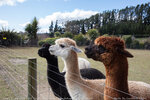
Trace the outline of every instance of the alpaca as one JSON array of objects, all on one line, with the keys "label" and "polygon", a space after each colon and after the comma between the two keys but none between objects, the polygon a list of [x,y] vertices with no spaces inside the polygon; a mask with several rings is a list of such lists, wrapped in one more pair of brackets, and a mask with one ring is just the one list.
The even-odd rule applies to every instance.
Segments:
[{"label": "alpaca", "polygon": [[[52,45],[48,44],[44,44],[41,49],[38,50],[38,52],[39,56],[45,58],[47,61],[47,76],[49,77],[47,77],[49,85],[50,85],[55,96],[57,96],[59,98],[64,99],[71,98],[66,88],[65,80],[64,78],[65,72],[60,72],[58,68],[58,61],[56,56],[50,54],[48,49],[50,49],[48,48]],[[101,72],[96,69],[92,68],[86,68],[88,69],[83,69],[79,70],[81,71],[81,76],[86,79],[102,79],[106,77],[101,73]]]},{"label": "alpaca", "polygon": [[55,45],[50,46],[49,50],[52,55],[63,57],[61,58],[65,61],[66,67],[66,72],[65,76],[66,84],[68,91],[70,95],[73,100],[103,100],[103,94],[105,81],[104,79],[98,80],[93,80],[83,79],[80,74],[78,63],[78,59],[77,52],[81,52],[81,50],[77,48],[76,43],[74,40],[67,38],[60,38],[55,41]]},{"label": "alpaca", "polygon": [[[83,58],[79,57],[78,60],[79,65],[79,69],[90,68],[91,68],[90,63],[90,62]],[[66,65],[65,65],[62,72],[65,72],[66,70]]]},{"label": "alpaca", "polygon": [[[131,98],[131,95],[133,95],[140,98],[146,98],[146,100],[150,100],[149,96],[145,94],[150,93],[150,85],[149,85],[145,83],[142,84],[135,81],[130,81],[128,87],[128,64],[127,57],[133,58],[132,57],[134,56],[131,54],[126,50],[125,51],[125,46],[124,41],[119,38],[115,37],[106,37],[100,36],[102,37],[98,37],[95,41],[95,45],[91,45],[85,48],[85,53],[89,59],[90,58],[91,58],[97,61],[101,61],[105,65],[106,77],[104,92],[104,100],[112,100],[106,96],[108,95],[114,98],[123,99],[127,99]],[[120,92],[115,90],[116,89],[122,91],[124,92]],[[114,89],[110,89],[112,88],[116,88]],[[109,88],[110,86],[111,88]],[[142,86],[143,85],[145,86]],[[139,92],[140,91],[142,92]]]}]

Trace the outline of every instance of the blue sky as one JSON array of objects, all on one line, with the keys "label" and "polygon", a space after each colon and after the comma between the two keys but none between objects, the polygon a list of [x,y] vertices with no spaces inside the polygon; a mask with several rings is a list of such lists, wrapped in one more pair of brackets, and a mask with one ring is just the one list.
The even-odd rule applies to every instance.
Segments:
[{"label": "blue sky", "polygon": [[40,30],[39,32],[48,32],[48,28],[50,24],[51,21],[55,21],[56,19],[61,23],[67,20],[78,19],[80,19],[90,17],[90,16],[99,12],[102,12],[106,10],[119,9],[124,8],[127,6],[135,6],[138,4],[140,4],[150,2],[150,0],[0,0],[0,30],[2,26],[3,27],[11,29],[15,29],[17,31],[24,31],[25,25],[30,22],[31,22],[34,17],[38,17],[37,18],[39,22]]}]

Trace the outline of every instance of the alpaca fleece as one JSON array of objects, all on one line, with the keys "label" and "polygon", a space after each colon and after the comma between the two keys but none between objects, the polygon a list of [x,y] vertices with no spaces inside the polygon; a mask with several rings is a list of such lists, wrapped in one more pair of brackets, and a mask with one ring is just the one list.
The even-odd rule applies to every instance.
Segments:
[{"label": "alpaca fleece", "polygon": [[[133,81],[129,81],[128,83],[128,64],[127,57],[133,57],[132,53],[131,55],[126,49],[125,51],[125,45],[124,41],[117,37],[108,37],[100,36],[102,37],[98,37],[95,41],[95,44],[89,46],[85,48],[85,53],[87,56],[88,57],[93,59],[97,61],[102,61],[105,66],[106,75],[106,79],[104,93],[104,100],[112,100],[105,95],[108,95],[114,98],[123,99],[131,99],[138,100],[144,98],[142,99],[150,100],[150,94],[148,97],[147,93],[150,93],[150,85],[145,83],[143,84],[142,84],[139,82]],[[117,89],[118,91],[114,90]],[[111,89],[113,88],[116,88],[114,89]],[[128,85],[129,83],[129,87]],[[120,92],[121,91],[123,92]]]}]

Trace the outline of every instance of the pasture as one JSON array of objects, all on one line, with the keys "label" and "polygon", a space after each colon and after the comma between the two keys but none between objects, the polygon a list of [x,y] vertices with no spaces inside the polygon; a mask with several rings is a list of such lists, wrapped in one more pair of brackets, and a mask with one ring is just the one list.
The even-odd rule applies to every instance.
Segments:
[{"label": "pasture", "polygon": [[[16,88],[14,87],[18,88],[21,83],[22,87],[22,88],[27,89],[27,59],[31,57],[36,57],[37,59],[37,70],[38,90],[38,96],[40,97],[44,95],[44,97],[52,95],[44,92],[47,91],[48,84],[47,81],[46,73],[47,75],[46,69],[47,71],[47,65],[46,60],[38,56],[37,52],[40,47],[16,47],[14,48],[0,48],[0,91],[0,99],[12,97],[13,98],[17,95],[13,94],[15,93],[20,93],[22,95],[27,94],[27,91],[23,91],[26,93],[22,93],[18,91],[12,91],[11,87]],[[128,59],[129,63],[129,74],[128,78],[129,80],[142,81],[150,84],[150,51],[146,50],[134,50],[128,49],[128,51],[132,53],[134,56],[134,58],[130,58]],[[90,62],[92,67],[93,67],[100,70],[101,71],[105,74],[105,70],[104,65],[100,62],[95,61],[86,57],[84,53],[79,53],[78,56],[88,59]],[[14,75],[16,80],[20,81],[20,84],[17,85],[15,82],[13,86],[8,87],[7,83],[11,80],[12,84],[14,79],[8,79],[10,78],[5,77],[5,72],[2,67],[6,70],[10,72],[8,73]],[[60,57],[59,60],[59,66],[60,70],[62,70],[64,65]],[[84,52],[84,47],[80,47],[81,48]],[[6,69],[4,68],[8,67],[11,69]],[[3,94],[7,94],[8,95],[3,95]],[[18,98],[19,96],[19,94],[18,94]]]}]

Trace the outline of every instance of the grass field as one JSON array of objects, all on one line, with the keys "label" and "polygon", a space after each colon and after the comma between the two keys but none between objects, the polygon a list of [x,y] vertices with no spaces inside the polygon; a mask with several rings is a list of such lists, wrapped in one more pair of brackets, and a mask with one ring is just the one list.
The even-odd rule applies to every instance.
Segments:
[{"label": "grass field", "polygon": [[[14,98],[14,94],[12,92],[10,88],[6,83],[2,77],[0,75],[0,100],[4,100],[2,99],[6,98],[13,99]],[[10,98],[10,97],[11,97],[12,98]]]},{"label": "grass field", "polygon": [[[1,53],[0,59],[1,59],[5,60],[10,61],[15,65],[17,66],[11,68],[15,68],[16,71],[21,68],[22,71],[23,69],[23,72],[18,71],[18,73],[22,76],[26,77],[24,74],[25,71],[27,74],[27,61],[23,61],[23,59],[27,59],[31,57],[35,57],[37,58],[37,62],[38,72],[44,73],[41,75],[39,75],[43,78],[40,78],[44,80],[40,82],[43,83],[48,80],[46,80],[46,67],[47,65],[46,60],[38,56],[37,52],[39,48],[37,47],[18,47],[14,48],[4,49],[0,48]],[[131,80],[142,81],[150,84],[150,51],[146,50],[134,50],[128,49],[134,56],[134,58],[130,58],[128,59],[129,63],[129,77],[128,75],[129,80]],[[100,62],[95,61],[86,57],[84,53],[80,53],[79,56],[85,58],[90,61],[92,67],[98,69],[105,74],[105,70],[104,65]],[[3,78],[0,77],[0,85],[2,89],[6,89],[5,91],[9,90],[6,85],[4,85],[5,83],[3,79]],[[59,60],[59,66],[60,70],[62,70],[64,65],[60,57]],[[84,47],[82,47],[81,48],[84,52]],[[2,93],[2,91],[0,91],[0,94],[3,94]],[[1,52],[5,51],[5,53],[3,53]],[[13,60],[14,59],[16,60]]]}]

